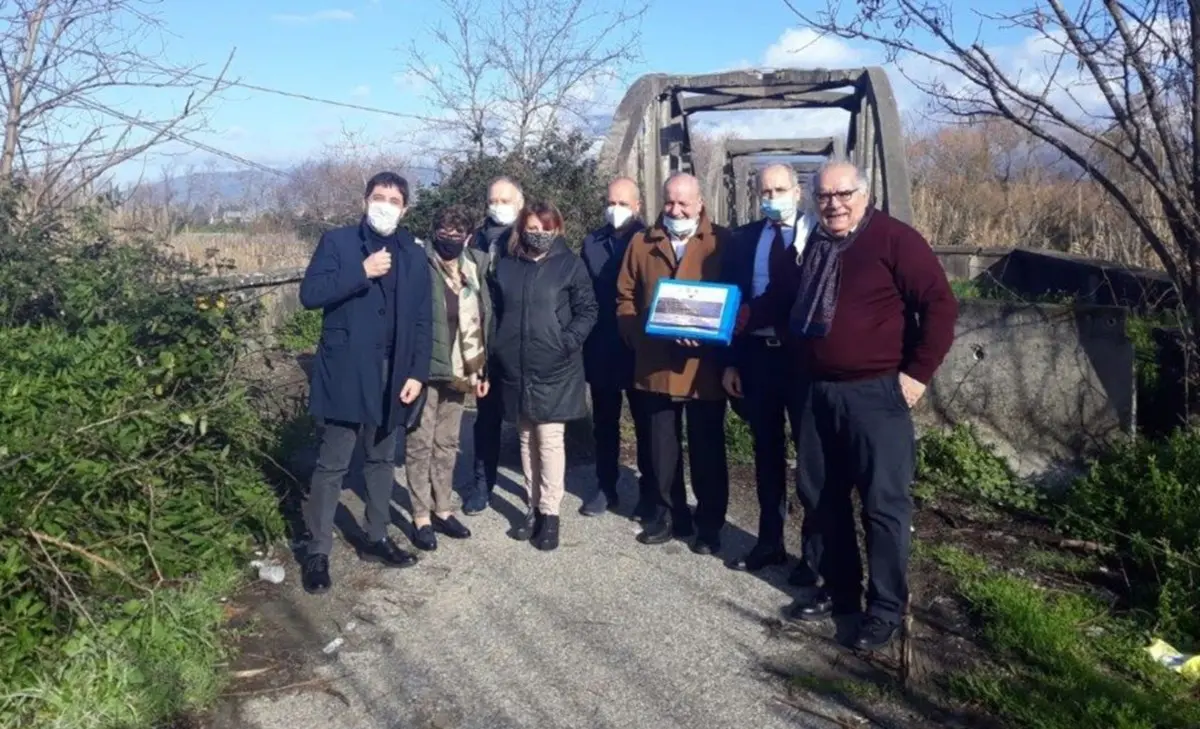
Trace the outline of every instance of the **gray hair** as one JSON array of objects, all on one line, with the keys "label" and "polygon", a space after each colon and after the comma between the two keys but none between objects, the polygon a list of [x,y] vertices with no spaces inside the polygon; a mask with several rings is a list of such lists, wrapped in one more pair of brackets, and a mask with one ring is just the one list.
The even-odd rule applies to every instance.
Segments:
[{"label": "gray hair", "polygon": [[492,180],[489,184],[488,191],[490,196],[490,191],[497,183],[506,183],[510,185],[517,191],[518,199],[518,208],[524,208],[525,198],[523,190],[520,184],[514,179],[506,175],[502,175]]},{"label": "gray hair", "polygon": [[807,192],[805,198],[808,205],[814,212],[818,209],[817,192],[819,188],[820,178],[827,172],[834,168],[849,167],[853,169],[855,182],[853,187],[857,191],[869,191],[869,186],[866,175],[861,167],[845,156],[831,156],[820,163],[809,177]]},{"label": "gray hair", "polygon": [[701,199],[703,199],[703,188],[698,178],[693,174],[681,171],[677,171],[670,174],[663,184],[663,191],[665,192],[671,183],[678,179],[687,179],[692,181],[697,188]]}]

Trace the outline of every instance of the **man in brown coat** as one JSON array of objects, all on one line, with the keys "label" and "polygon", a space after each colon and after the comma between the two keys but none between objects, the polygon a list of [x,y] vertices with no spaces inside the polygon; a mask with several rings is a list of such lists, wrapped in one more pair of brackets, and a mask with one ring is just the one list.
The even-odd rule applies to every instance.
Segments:
[{"label": "man in brown coat", "polygon": [[[721,363],[714,346],[688,340],[672,340],[647,336],[644,327],[658,281],[664,278],[716,282],[720,280],[720,266],[729,231],[712,223],[705,212],[698,180],[690,174],[674,174],[665,185],[663,210],[653,226],[633,237],[625,253],[617,284],[617,317],[622,338],[635,353],[634,387],[647,393],[647,418],[652,462],[661,501],[654,517],[647,520],[637,540],[645,544],[662,544],[674,537],[686,538],[698,533],[691,549],[698,554],[716,554],[720,549],[720,532],[725,523],[729,493],[724,437],[725,395],[721,383]],[[694,519],[688,508],[680,463],[682,447],[682,423],[685,413],[692,484],[697,503]]]}]

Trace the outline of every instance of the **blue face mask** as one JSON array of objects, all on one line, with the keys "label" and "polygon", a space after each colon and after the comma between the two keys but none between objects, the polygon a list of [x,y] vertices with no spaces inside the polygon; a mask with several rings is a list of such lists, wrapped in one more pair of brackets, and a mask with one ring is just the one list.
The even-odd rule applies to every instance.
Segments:
[{"label": "blue face mask", "polygon": [[773,221],[789,220],[796,214],[796,204],[794,198],[790,196],[779,197],[781,198],[765,199],[761,201],[761,209],[764,215]]}]

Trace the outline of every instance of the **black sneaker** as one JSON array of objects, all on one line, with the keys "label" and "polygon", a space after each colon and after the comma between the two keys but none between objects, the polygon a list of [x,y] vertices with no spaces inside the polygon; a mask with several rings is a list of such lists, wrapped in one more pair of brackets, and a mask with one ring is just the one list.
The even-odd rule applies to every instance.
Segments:
[{"label": "black sneaker", "polygon": [[327,555],[321,554],[312,554],[307,557],[302,567],[302,583],[305,591],[311,594],[322,594],[328,591],[332,585],[328,570],[329,564]]},{"label": "black sneaker", "polygon": [[643,531],[637,535],[637,541],[643,544],[650,545],[664,544],[673,538],[673,526],[671,517],[664,514],[655,520],[644,523]]},{"label": "black sneaker", "polygon": [[431,524],[416,528],[411,541],[415,547],[423,551],[433,551],[437,549],[437,536]]},{"label": "black sneaker", "polygon": [[524,516],[523,520],[513,528],[509,535],[514,539],[520,541],[528,541],[534,536],[538,523],[537,514],[534,508],[530,507]]},{"label": "black sneaker", "polygon": [[877,651],[886,647],[893,639],[898,631],[899,624],[889,621],[877,616],[868,614],[863,620],[853,645],[855,649],[867,652]]},{"label": "black sneaker", "polygon": [[545,515],[540,528],[534,541],[534,546],[541,551],[554,551],[559,545],[559,537],[560,519],[558,515]]},{"label": "black sneaker", "polygon": [[418,562],[418,558],[413,554],[399,547],[389,537],[377,542],[359,547],[358,556],[364,561],[378,563],[390,568],[405,568],[415,566]]}]

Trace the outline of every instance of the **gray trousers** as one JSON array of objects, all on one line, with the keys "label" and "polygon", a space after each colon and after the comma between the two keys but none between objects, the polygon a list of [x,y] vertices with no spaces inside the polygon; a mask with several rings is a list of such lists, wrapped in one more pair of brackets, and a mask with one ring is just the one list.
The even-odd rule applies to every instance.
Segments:
[{"label": "gray trousers", "polygon": [[311,536],[308,553],[330,555],[334,522],[345,477],[349,469],[358,440],[362,437],[366,457],[363,470],[366,492],[364,529],[369,541],[376,542],[388,536],[391,496],[394,483],[393,472],[399,427],[385,433],[375,426],[325,421],[321,425],[318,458],[304,506],[305,520]]},{"label": "gray trousers", "polygon": [[[359,437],[363,439],[365,455],[363,471],[366,493],[364,528],[368,540],[373,543],[388,537],[391,495],[394,483],[393,472],[399,439],[405,434],[403,427],[394,427],[386,433],[376,426],[326,420],[321,423],[319,438],[320,443],[316,465],[304,505],[304,515],[310,535],[308,554],[330,555],[335,518],[345,477],[351,464]],[[385,384],[384,391],[385,403],[394,395],[386,385],[390,378],[390,362],[385,359],[381,363],[381,378]]]}]

